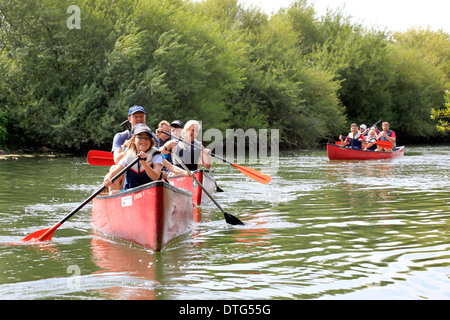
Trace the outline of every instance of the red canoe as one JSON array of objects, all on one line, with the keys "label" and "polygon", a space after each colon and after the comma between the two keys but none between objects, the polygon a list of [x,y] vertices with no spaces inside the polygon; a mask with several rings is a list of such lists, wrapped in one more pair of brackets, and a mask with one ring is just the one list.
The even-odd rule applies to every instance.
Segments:
[{"label": "red canoe", "polygon": [[189,231],[193,218],[192,194],[188,191],[173,186],[163,181],[155,181],[116,195],[99,196],[93,199],[92,216],[92,221],[94,228],[107,235],[129,241],[154,251],[160,251],[171,241]]},{"label": "red canoe", "polygon": [[[201,187],[197,185],[196,181],[192,178],[184,176],[174,176],[168,178],[168,181],[175,186],[184,189],[188,190],[192,192],[192,201],[193,205],[199,205],[203,202],[209,200],[209,196],[205,195]],[[205,188],[210,194],[213,194],[215,185],[215,181],[213,177],[209,174],[209,170],[202,170],[204,169],[194,172],[198,180]]]},{"label": "red canoe", "polygon": [[397,148],[391,152],[386,152],[368,151],[351,149],[342,147],[338,145],[332,144],[327,144],[327,155],[330,160],[371,160],[388,159],[401,157],[404,155],[405,147],[403,146]]}]

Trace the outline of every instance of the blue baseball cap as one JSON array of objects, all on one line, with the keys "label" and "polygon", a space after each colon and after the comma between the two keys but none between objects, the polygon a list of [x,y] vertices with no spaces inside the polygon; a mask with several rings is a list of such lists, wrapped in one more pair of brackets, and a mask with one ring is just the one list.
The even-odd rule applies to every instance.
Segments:
[{"label": "blue baseball cap", "polygon": [[134,106],[130,108],[129,111],[128,115],[130,116],[135,113],[138,112],[144,112],[142,113],[146,114],[145,109],[141,106]]}]

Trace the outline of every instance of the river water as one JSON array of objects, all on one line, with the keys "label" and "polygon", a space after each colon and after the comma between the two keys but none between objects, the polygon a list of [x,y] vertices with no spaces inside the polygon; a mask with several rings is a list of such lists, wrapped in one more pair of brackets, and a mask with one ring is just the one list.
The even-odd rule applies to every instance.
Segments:
[{"label": "river water", "polygon": [[245,226],[231,226],[226,224],[221,213],[213,203],[204,204],[196,209],[201,220],[193,225],[192,231],[170,243],[162,252],[155,253],[119,240],[104,237],[92,230],[89,204],[61,226],[49,243],[39,245],[16,243],[23,237],[35,231],[50,227],[63,218],[99,187],[107,168],[88,165],[85,158],[64,157],[12,158],[0,160],[0,246],[0,299],[143,299],[164,300],[187,299],[238,299],[450,299],[450,178],[450,147],[407,147],[404,158],[392,160],[366,161],[329,161],[324,150],[281,152],[278,172],[267,169],[267,164],[246,165],[272,175],[271,184],[262,185],[246,177],[233,167],[220,164],[215,165],[215,176],[224,193],[215,193],[216,200],[229,212],[245,222]]}]

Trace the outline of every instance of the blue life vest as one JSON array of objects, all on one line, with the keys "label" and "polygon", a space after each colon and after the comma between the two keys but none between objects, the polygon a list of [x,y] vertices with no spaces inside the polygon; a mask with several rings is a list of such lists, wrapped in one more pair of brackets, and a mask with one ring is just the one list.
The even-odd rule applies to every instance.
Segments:
[{"label": "blue life vest", "polygon": [[[382,136],[378,139],[381,141],[389,141],[386,137]],[[386,133],[390,138],[393,131],[391,130],[390,130]]]},{"label": "blue life vest", "polygon": [[[153,181],[147,174],[145,170],[139,162],[126,171],[124,185],[125,190],[137,187],[139,186]],[[147,153],[147,159],[152,159],[152,156],[161,152],[156,148],[151,148]],[[127,157],[127,163],[133,161],[137,155],[130,154]],[[153,162],[149,163],[151,168],[153,168]],[[132,161],[128,161],[128,157],[130,160]]]},{"label": "blue life vest", "polygon": [[351,138],[352,134],[353,133],[349,133],[348,137],[349,141],[349,145],[345,147],[355,149],[361,149],[362,147],[362,142],[358,140],[359,138],[360,140],[361,136],[359,132],[358,132],[355,137],[356,138]]}]

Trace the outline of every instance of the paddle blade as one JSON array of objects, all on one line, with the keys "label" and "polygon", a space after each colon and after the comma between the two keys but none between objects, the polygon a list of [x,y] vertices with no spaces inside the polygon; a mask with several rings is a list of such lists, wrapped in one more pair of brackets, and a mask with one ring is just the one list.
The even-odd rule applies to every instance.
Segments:
[{"label": "paddle blade", "polygon": [[42,241],[50,241],[55,231],[61,224],[62,223],[57,223],[56,225],[50,228],[40,230],[32,233],[26,237],[21,240],[24,241],[29,241],[33,242]]},{"label": "paddle blade", "polygon": [[90,150],[92,151],[89,151],[87,156],[87,160],[89,164],[94,165],[111,166],[115,164],[113,155],[110,152],[104,151]]},{"label": "paddle blade", "polygon": [[241,220],[234,216],[226,212],[224,212],[224,215],[226,222],[232,225],[244,225],[244,224]]},{"label": "paddle blade", "polygon": [[260,172],[254,169],[242,166],[237,165],[233,163],[232,162],[232,166],[236,167],[239,171],[250,178],[263,184],[266,184],[270,182],[272,178],[270,176],[263,174]]},{"label": "paddle blade", "polygon": [[380,147],[387,149],[392,149],[393,145],[393,143],[389,141],[377,141],[376,144]]}]

